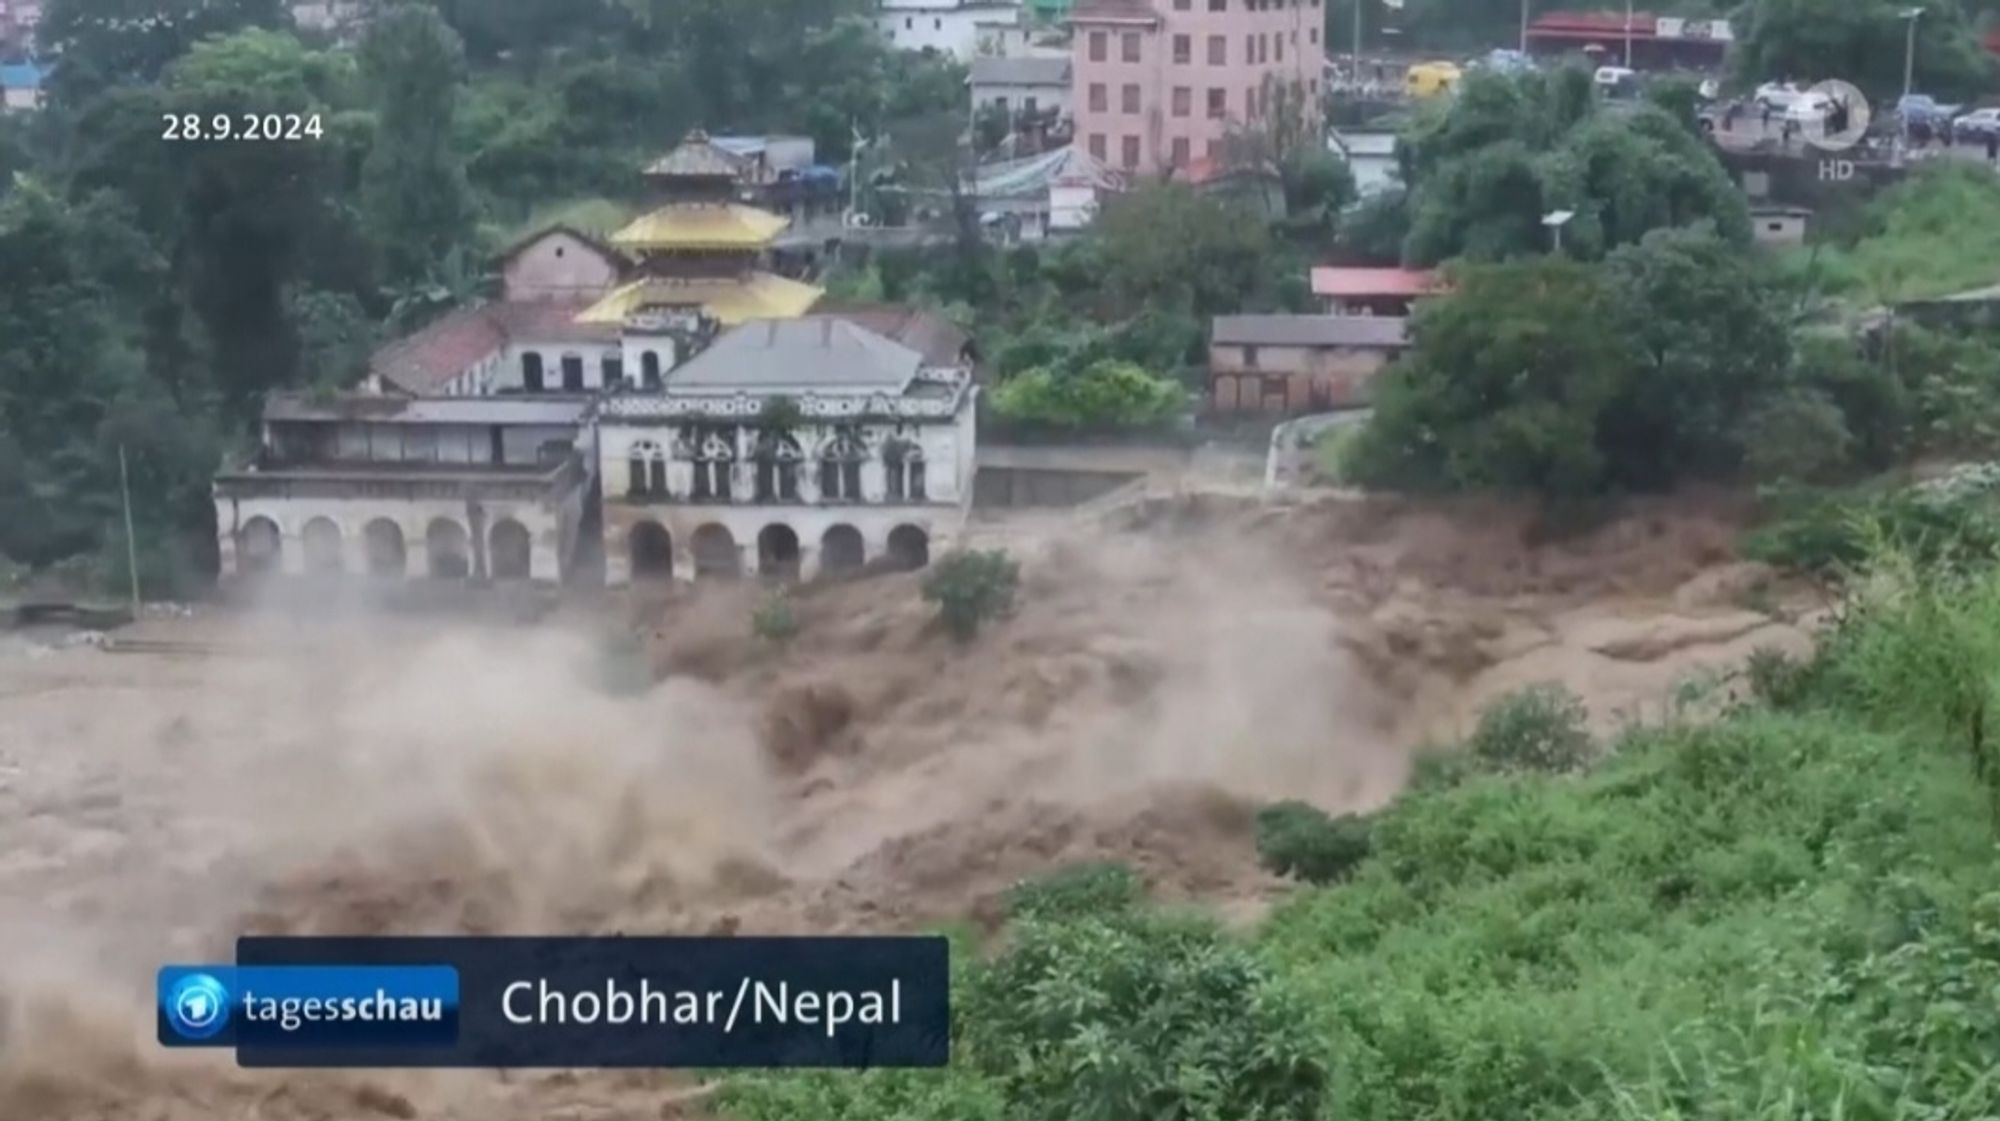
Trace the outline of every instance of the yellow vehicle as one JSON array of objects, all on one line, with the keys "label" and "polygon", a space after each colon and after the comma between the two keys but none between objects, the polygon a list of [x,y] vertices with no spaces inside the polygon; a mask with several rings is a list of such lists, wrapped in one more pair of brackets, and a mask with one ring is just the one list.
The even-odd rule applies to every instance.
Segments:
[{"label": "yellow vehicle", "polygon": [[1462,72],[1458,66],[1448,62],[1426,62],[1410,66],[1405,79],[1405,89],[1408,96],[1415,98],[1427,98],[1446,93],[1455,88],[1462,76]]}]

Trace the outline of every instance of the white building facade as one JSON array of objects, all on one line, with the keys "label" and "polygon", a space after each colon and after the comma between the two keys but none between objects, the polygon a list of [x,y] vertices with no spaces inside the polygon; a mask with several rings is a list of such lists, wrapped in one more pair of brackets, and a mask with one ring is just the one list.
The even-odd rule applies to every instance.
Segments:
[{"label": "white building facade", "polygon": [[603,481],[606,578],[610,584],[731,577],[743,574],[814,576],[881,564],[918,569],[960,533],[972,498],[977,393],[969,366],[936,364],[916,350],[834,315],[752,322],[729,332],[666,377],[662,391],[618,394],[603,401],[596,426],[597,468]]},{"label": "white building facade", "polygon": [[891,46],[902,50],[938,52],[967,62],[981,54],[1001,54],[1028,47],[1027,23],[1020,0],[882,0],[875,16],[876,27]]}]

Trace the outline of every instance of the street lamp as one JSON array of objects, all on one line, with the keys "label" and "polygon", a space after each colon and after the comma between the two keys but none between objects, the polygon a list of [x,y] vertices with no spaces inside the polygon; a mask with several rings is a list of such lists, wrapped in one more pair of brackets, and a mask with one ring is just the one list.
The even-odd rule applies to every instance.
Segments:
[{"label": "street lamp", "polygon": [[1530,20],[1530,0],[1522,0],[1521,5],[1519,49],[1522,55],[1526,56],[1528,52],[1528,36]]},{"label": "street lamp", "polygon": [[1627,0],[1624,30],[1624,67],[1629,71],[1632,67],[1634,0]]},{"label": "street lamp", "polygon": [[1554,252],[1559,255],[1562,250],[1562,232],[1564,227],[1575,215],[1573,211],[1563,210],[1558,210],[1545,215],[1542,220],[1543,226],[1553,229],[1554,245]]}]

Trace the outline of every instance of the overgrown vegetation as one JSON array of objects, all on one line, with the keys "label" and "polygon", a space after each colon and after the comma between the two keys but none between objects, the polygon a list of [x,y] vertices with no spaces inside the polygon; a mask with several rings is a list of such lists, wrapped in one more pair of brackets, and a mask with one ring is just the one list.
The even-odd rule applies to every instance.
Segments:
[{"label": "overgrown vegetation", "polygon": [[985,623],[1007,616],[1012,610],[1019,581],[1018,564],[1002,550],[957,552],[938,561],[924,580],[922,590],[923,597],[937,606],[939,619],[954,638],[961,642],[970,642]]},{"label": "overgrown vegetation", "polygon": [[1332,883],[1344,877],[1369,854],[1369,824],[1365,818],[1349,815],[1336,818],[1307,803],[1290,801],[1269,805],[1259,812],[1256,823],[1256,844],[1261,864],[1271,872],[1316,884]]},{"label": "overgrown vegetation", "polygon": [[790,595],[781,589],[766,596],[752,614],[752,630],[755,636],[767,642],[781,644],[795,637],[799,630],[799,624]]},{"label": "overgrown vegetation", "polygon": [[1259,854],[1307,882],[1254,933],[1239,939],[1132,902],[1123,872],[1060,872],[1029,898],[995,952],[959,954],[960,1022],[954,1069],[939,1074],[758,1080],[731,1090],[741,1116],[776,1119],[778,1101],[803,1114],[849,1118],[1270,1117],[1850,1118],[1859,1121],[1977,1118],[2000,1110],[1991,1057],[2000,1043],[2000,892],[1991,855],[2000,827],[2000,773],[1988,733],[2000,675],[2000,565],[1940,562],[1889,546],[1863,558],[1837,622],[1807,662],[1761,653],[1748,668],[1756,695],[1711,723],[1629,727],[1601,754],[1592,751],[1575,698],[1546,687],[1502,699],[1452,757],[1467,762],[1453,782],[1416,785],[1361,828],[1299,804],[1269,807],[1260,818]]},{"label": "overgrown vegetation", "polygon": [[1017,885],[1009,894],[1009,914],[1016,919],[1062,920],[1106,916],[1129,909],[1143,899],[1145,887],[1129,866],[1113,862],[1090,862],[1067,866],[1049,874]]}]

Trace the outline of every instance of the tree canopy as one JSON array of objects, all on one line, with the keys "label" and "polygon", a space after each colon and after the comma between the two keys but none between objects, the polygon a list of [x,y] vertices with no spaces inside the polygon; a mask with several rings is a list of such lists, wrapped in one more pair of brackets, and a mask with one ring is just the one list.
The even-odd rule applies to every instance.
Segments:
[{"label": "tree canopy", "polygon": [[1735,15],[1736,44],[1734,61],[1740,81],[1748,86],[1770,80],[1818,81],[1833,78],[1848,81],[1888,106],[1902,92],[1906,59],[1914,63],[1915,90],[1944,98],[1968,97],[1987,86],[1995,68],[1979,42],[1966,9],[1956,0],[1922,0],[1913,6],[1923,14],[1916,20],[1914,53],[1906,55],[1908,27],[1903,13],[1913,8],[1909,0],[1751,0]]}]

